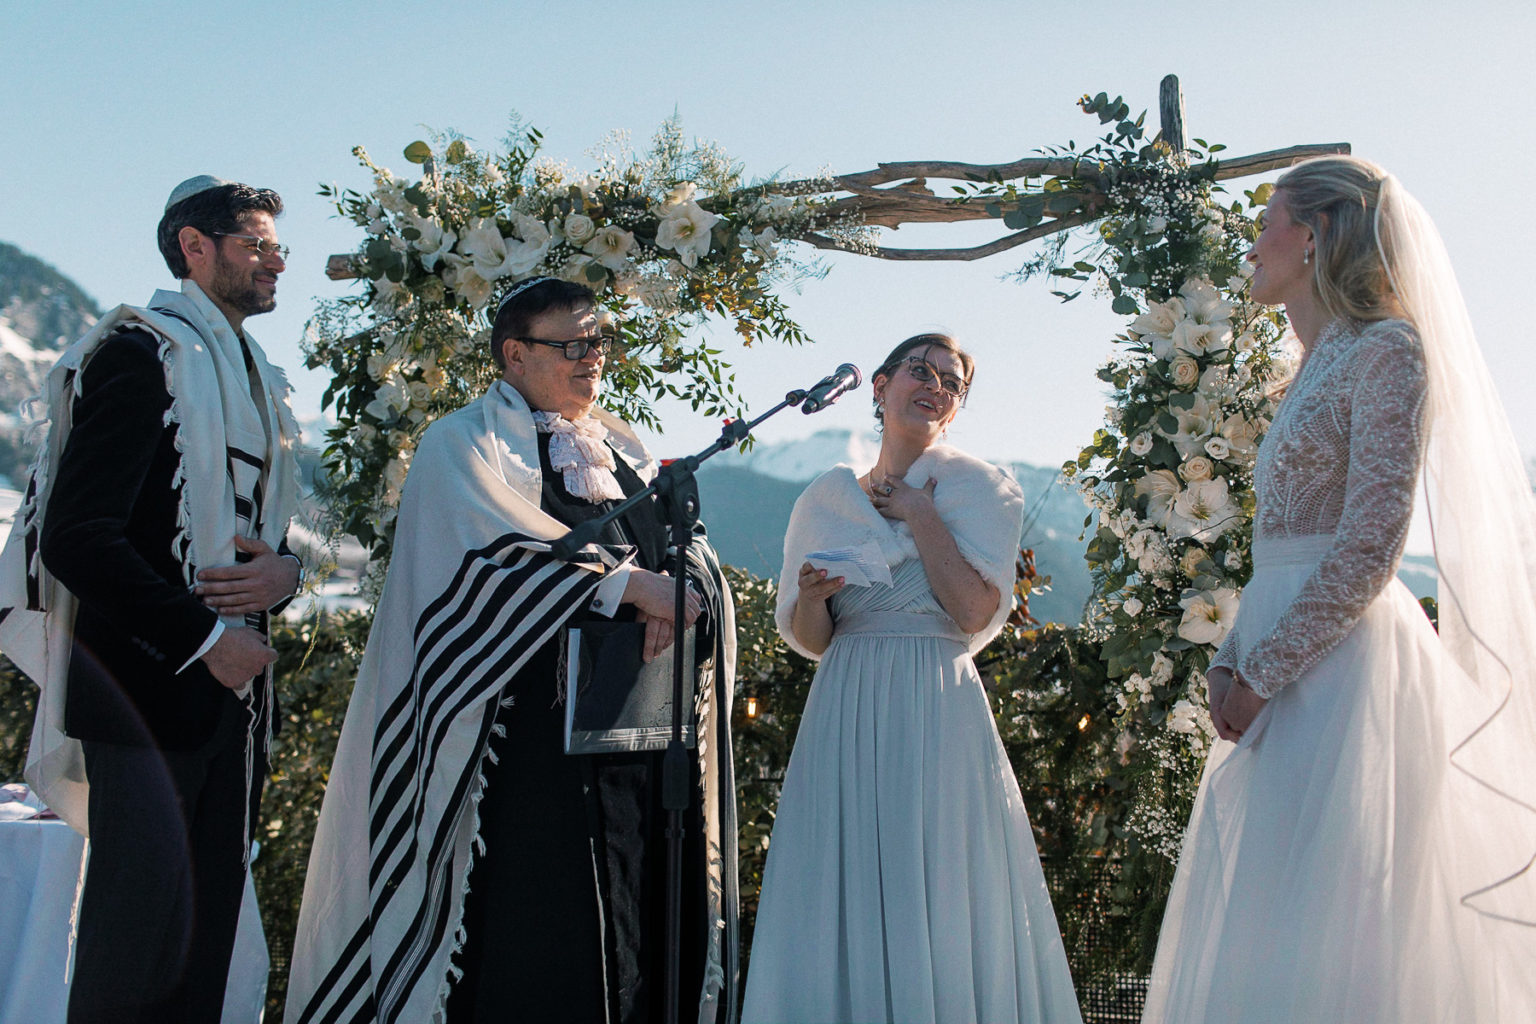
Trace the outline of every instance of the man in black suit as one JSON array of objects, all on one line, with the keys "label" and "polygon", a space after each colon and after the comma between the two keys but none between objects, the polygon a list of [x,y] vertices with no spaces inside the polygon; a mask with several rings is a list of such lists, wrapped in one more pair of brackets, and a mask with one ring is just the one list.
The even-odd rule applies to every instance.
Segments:
[{"label": "man in black suit", "polygon": [[147,309],[118,308],[78,346],[74,400],[53,413],[54,429],[68,431],[41,486],[38,543],[42,564],[74,605],[62,730],[83,747],[90,843],[68,1016],[69,1022],[216,1022],[220,1017],[272,724],[271,663],[277,658],[266,637],[268,612],[297,592],[302,567],[281,543],[298,489],[292,463],[296,437],[285,383],[242,329],[246,317],[271,310],[287,250],[278,243],[273,219],[283,208],[276,193],[201,175],[174,190],[157,233],[162,256],[182,284],[180,293],[158,291]]}]

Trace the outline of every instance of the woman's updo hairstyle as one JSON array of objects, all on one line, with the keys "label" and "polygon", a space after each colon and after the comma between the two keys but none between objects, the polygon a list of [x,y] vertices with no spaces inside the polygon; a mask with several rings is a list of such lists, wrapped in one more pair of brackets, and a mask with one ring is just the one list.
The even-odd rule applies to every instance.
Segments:
[{"label": "woman's updo hairstyle", "polygon": [[[974,375],[974,361],[971,355],[961,348],[955,338],[942,333],[924,333],[907,338],[895,347],[871,376],[871,386],[882,375],[889,379],[908,356],[916,350],[932,347],[942,348],[954,354],[959,361],[964,372],[964,382],[968,391]],[[883,429],[884,411],[878,396],[874,398],[875,418]]]},{"label": "woman's updo hairstyle", "polygon": [[1373,322],[1403,315],[1393,293],[1377,240],[1376,223],[1385,171],[1374,163],[1354,157],[1339,156],[1314,159],[1296,165],[1278,179],[1274,188],[1285,191],[1287,209],[1293,219],[1311,230],[1314,236],[1313,285],[1318,298],[1329,315]]}]

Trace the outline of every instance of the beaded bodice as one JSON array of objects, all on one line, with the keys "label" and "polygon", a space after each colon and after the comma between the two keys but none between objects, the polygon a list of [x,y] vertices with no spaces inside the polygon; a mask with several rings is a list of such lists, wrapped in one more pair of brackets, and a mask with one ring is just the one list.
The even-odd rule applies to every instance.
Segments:
[{"label": "beaded bodice", "polygon": [[1367,324],[1337,319],[1320,333],[1284,399],[1259,452],[1255,466],[1256,546],[1266,538],[1332,534],[1333,545],[1271,632],[1259,638],[1230,635],[1213,663],[1233,667],[1256,693],[1267,698],[1305,672],[1342,639],[1395,574],[1412,516],[1416,483],[1424,452],[1425,364],[1420,340],[1410,324],[1395,319]]}]

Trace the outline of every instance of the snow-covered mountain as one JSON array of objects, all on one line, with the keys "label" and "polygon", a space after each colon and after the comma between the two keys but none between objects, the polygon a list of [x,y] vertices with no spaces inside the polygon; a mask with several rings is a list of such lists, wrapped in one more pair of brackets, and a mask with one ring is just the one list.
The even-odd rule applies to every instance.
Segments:
[{"label": "snow-covered mountain", "polygon": [[89,328],[102,311],[70,278],[12,245],[0,241],[0,479],[0,486],[19,485],[33,453],[19,411],[22,403],[40,394],[45,375],[63,348]]},{"label": "snow-covered mountain", "polygon": [[[700,468],[699,477],[704,519],[712,541],[725,561],[759,575],[777,576],[781,567],[783,537],[794,501],[807,482],[837,463],[866,467],[874,462],[880,448],[878,435],[833,427],[794,441],[760,444],[746,454],[722,454]],[[1044,621],[1077,621],[1088,595],[1089,581],[1080,535],[1085,511],[1078,495],[1061,484],[1057,469],[993,459],[1012,472],[1024,491],[1027,511],[1021,546],[1035,549],[1038,571],[1053,578],[1050,591],[1031,600],[1031,612]]]}]

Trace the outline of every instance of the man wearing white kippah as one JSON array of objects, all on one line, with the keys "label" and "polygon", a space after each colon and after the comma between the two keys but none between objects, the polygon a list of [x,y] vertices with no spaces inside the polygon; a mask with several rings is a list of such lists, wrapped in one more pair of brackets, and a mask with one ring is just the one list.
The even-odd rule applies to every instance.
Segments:
[{"label": "man wearing white kippah", "polygon": [[48,381],[49,430],[0,565],[0,646],[41,688],[27,774],[48,804],[90,840],[69,1004],[70,1024],[219,1021],[273,722],[268,615],[297,591],[302,567],[282,542],[297,501],[297,428],[288,404],[288,383],[242,327],[247,317],[272,310],[287,250],[278,243],[273,219],[283,208],[277,193],[203,175],[173,189],[157,231],[160,251],[181,290],[157,291],[145,308],[118,306],[61,356]]},{"label": "man wearing white kippah", "polygon": [[[548,543],[641,490],[657,465],[627,425],[596,405],[609,347],[590,289],[562,280],[535,277],[510,288],[493,322],[491,352],[502,375],[483,397],[430,426],[416,449],[401,500],[391,564],[330,779],[313,849],[290,978],[287,1021],[349,1020],[489,1024],[508,1020],[662,1022],[666,971],[666,814],[661,803],[661,751],[625,740],[597,751],[566,748],[567,713],[593,692],[619,693],[629,709],[645,685],[625,672],[596,669],[569,692],[580,658],[561,649],[560,634],[582,622],[582,638],[622,636],[630,658],[650,662],[673,642],[674,590],[668,575],[668,504],[651,499],[625,512],[569,562],[552,558]],[[728,718],[735,631],[730,597],[713,552],[701,536],[689,546],[687,616],[696,634],[698,742],[689,754],[693,799],[684,819],[680,1020],[727,1021],[735,1000],[735,832]]]}]

